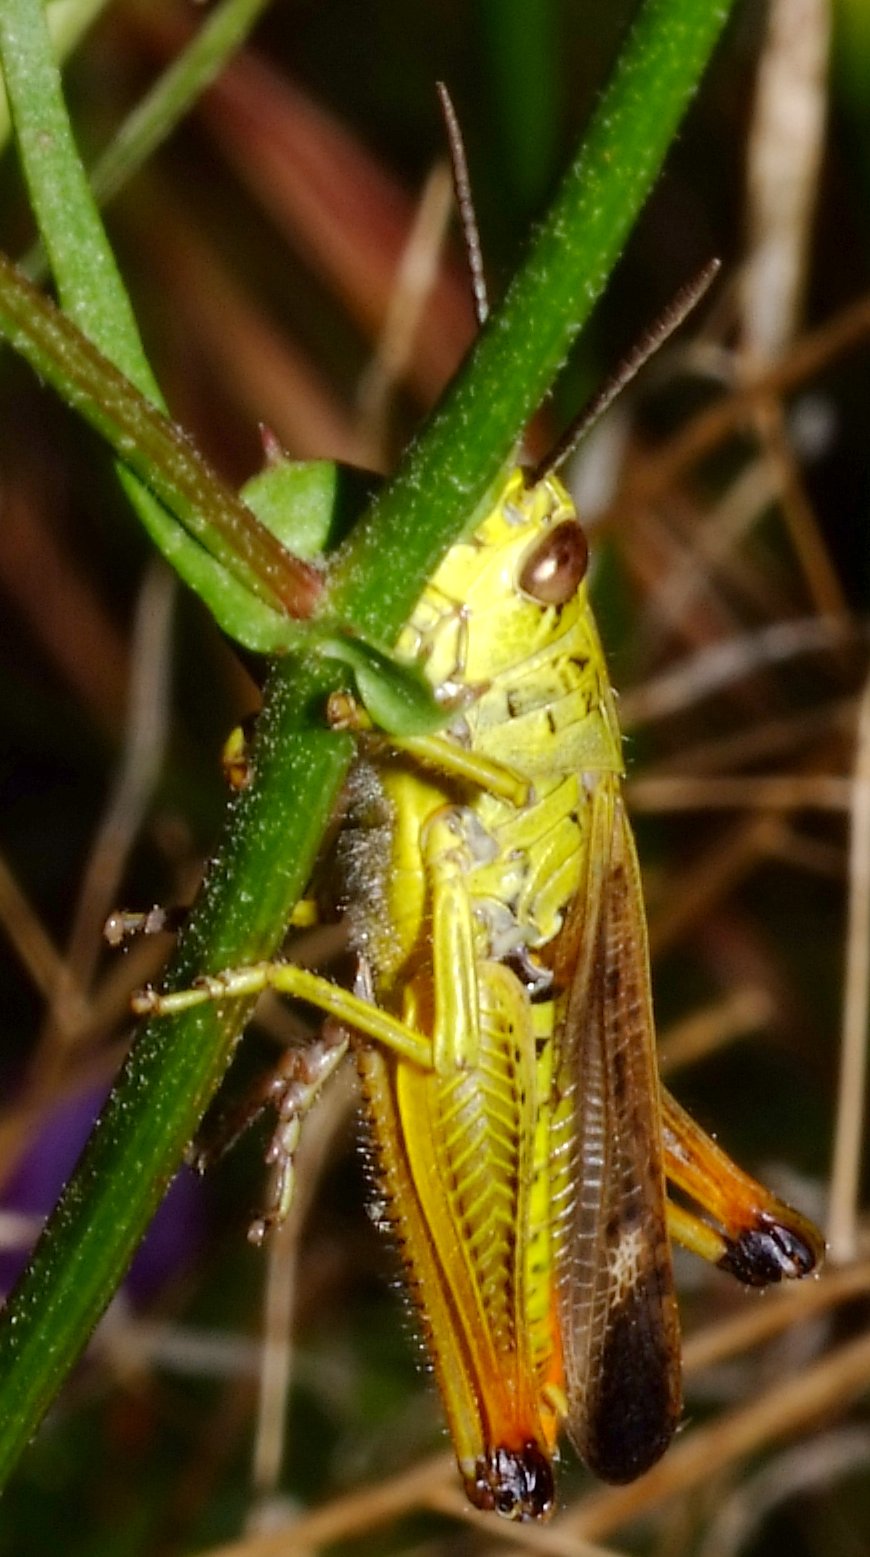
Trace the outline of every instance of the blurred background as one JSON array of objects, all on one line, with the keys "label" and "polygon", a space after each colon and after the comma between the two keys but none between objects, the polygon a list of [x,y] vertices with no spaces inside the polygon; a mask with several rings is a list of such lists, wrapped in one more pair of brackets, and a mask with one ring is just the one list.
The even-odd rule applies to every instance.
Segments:
[{"label": "blurred background", "polygon": [[[0,1552],[28,1557],[63,1544],[68,1557],[229,1551],[485,1552],[510,1544],[582,1553],[581,1536],[617,1551],[851,1557],[870,1550],[870,1261],[861,1217],[870,768],[867,644],[870,363],[870,13],[864,0],[776,0],[736,6],[734,19],[595,319],[529,438],[541,453],[682,285],[716,254],[724,265],[709,298],[599,425],[567,472],[592,534],[597,614],[620,704],[649,913],[663,1063],[672,1090],[741,1162],[825,1225],[833,1253],[823,1279],[765,1300],[689,1260],[678,1261],[687,1351],[687,1426],[658,1473],[629,1491],[603,1492],[564,1454],[561,1520],[544,1532],[482,1524],[464,1506],[392,1252],[370,1222],[350,1074],[332,1087],[305,1132],[296,1217],[265,1252],[248,1246],[245,1229],[265,1199],[264,1122],[202,1180],[180,1175],[124,1288],[0,1507]],[[462,356],[474,329],[464,257],[455,230],[435,80],[448,83],[465,136],[490,291],[497,298],[594,105],[635,7],[624,0],[320,0],[275,0],[238,56],[163,147],[111,202],[106,220],[169,406],[225,476],[238,484],[262,464],[261,423],[291,452],[387,470]],[[131,1034],[128,993],[160,970],[166,938],[106,951],[101,926],[111,909],[190,902],[226,805],[219,753],[229,729],[257,707],[257,684],[194,600],[175,589],[122,500],[101,445],[7,353],[2,354],[0,433],[0,929],[0,1280],[7,1289],[73,1161]],[[89,165],[213,8],[174,0],[120,0],[102,7],[65,73],[79,144]],[[18,257],[34,235],[11,150],[0,165],[0,245]],[[277,1004],[265,1007],[228,1084],[235,1093],[295,1027]],[[262,1533],[301,1518],[282,1546]]]}]

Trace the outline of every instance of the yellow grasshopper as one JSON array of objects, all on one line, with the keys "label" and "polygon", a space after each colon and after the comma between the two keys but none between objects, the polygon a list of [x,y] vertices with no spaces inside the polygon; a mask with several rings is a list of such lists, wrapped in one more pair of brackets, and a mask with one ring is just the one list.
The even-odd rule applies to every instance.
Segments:
[{"label": "yellow grasshopper", "polygon": [[[382,1214],[398,1245],[432,1360],[463,1482],[472,1504],[513,1519],[545,1519],[554,1507],[553,1465],[563,1427],[587,1465],[605,1480],[628,1482],[662,1455],[681,1418],[680,1335],[670,1255],[671,1237],[752,1285],[805,1275],[822,1259],[823,1243],[814,1226],[741,1172],[658,1085],[645,919],[637,857],[622,793],[624,762],[614,700],[588,597],[586,539],[570,496],[552,471],[565,443],[542,475],[513,469],[475,533],[452,547],[424,591],[395,649],[399,660],[417,664],[446,710],[446,728],[426,737],[365,735],[336,857],[359,972],[353,992],[291,964],[265,964],[202,980],[196,988],[167,996],[143,992],[137,1009],[164,1012],[271,987],[312,1004],[330,1018],[321,1041],[290,1056],[278,1094],[276,1215],[287,1213],[300,1116],[351,1044],[360,1072]],[[487,304],[462,146],[451,105],[442,93],[480,320]],[[712,271],[684,295],[594,403],[587,425],[694,302]],[[329,712],[333,723],[364,725],[353,703],[339,698]]]},{"label": "yellow grasshopper", "polygon": [[[275,1151],[287,1164],[278,1207],[286,1211],[299,1114],[351,1043],[357,1058],[377,1169],[377,1194],[400,1250],[432,1359],[463,1481],[472,1503],[512,1518],[546,1518],[554,1504],[553,1463],[563,1425],[586,1464],[606,1480],[629,1481],[661,1456],[681,1417],[680,1344],[668,1235],[754,1284],[802,1275],[817,1265],[823,1246],[813,1226],[740,1172],[658,1086],[644,913],[635,849],[622,795],[623,756],[613,697],[587,594],[585,537],[567,490],[551,474],[533,483],[517,468],[476,533],[451,549],[418,603],[397,647],[459,711],[442,734],[417,739],[369,738],[373,756],[359,766],[338,854],[360,973],[353,993],[292,964],[270,964],[231,972],[173,996],[142,995],[138,1008],[168,1011],[269,986],[312,1003],[340,1024],[288,1066]],[[679,1206],[668,1200],[667,1180],[682,1193]]]}]

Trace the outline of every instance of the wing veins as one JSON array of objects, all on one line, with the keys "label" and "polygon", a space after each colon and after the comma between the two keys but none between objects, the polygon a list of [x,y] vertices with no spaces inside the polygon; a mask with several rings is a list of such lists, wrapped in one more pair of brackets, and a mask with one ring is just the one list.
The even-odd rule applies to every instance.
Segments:
[{"label": "wing veins", "polygon": [[575,961],[563,1006],[560,1067],[563,1088],[572,1092],[574,1114],[573,1155],[574,1202],[564,1251],[560,1301],[569,1407],[567,1429],[586,1464],[606,1480],[630,1481],[664,1453],[680,1415],[679,1331],[666,1226],[661,1126],[642,898],[634,846],[616,780],[602,779],[590,798],[591,818],[586,880],[566,924],[568,954]]}]

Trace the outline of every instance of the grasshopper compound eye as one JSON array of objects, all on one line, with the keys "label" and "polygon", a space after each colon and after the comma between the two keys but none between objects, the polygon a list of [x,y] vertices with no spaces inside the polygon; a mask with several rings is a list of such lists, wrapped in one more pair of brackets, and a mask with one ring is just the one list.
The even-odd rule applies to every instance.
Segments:
[{"label": "grasshopper compound eye", "polygon": [[558,524],[539,542],[525,559],[518,580],[519,590],[542,605],[565,605],[575,594],[588,569],[588,545],[582,525],[575,519],[567,519]]}]

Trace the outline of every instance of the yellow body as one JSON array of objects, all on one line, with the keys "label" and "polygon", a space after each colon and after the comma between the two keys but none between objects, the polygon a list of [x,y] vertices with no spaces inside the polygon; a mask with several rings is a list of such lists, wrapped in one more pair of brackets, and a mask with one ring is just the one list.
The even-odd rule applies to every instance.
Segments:
[{"label": "yellow body", "polygon": [[[362,849],[351,885],[356,944],[369,966],[375,1002],[434,1040],[434,1068],[427,1072],[374,1043],[361,1046],[359,1058],[382,1183],[425,1327],[462,1475],[473,1501],[521,1516],[549,1498],[541,1491],[576,1372],[565,1353],[559,1286],[570,1282],[578,1211],[575,1046],[561,1041],[566,990],[555,986],[551,964],[571,907],[591,888],[600,904],[613,830],[626,831],[620,796],[621,744],[611,689],[583,580],[560,604],[542,604],[518,587],[525,563],[559,525],[576,525],[575,508],[554,477],[530,488],[519,470],[510,477],[500,502],[468,542],[454,546],[426,590],[398,644],[400,655],[419,661],[436,689],[471,693],[444,740],[504,771],[503,793],[419,763],[413,750],[377,762],[390,819],[389,848]],[[642,909],[638,896],[628,904],[640,953],[643,1018],[650,1031]],[[651,1164],[653,1207],[664,1225],[664,1174],[657,1154]],[[670,1345],[677,1345],[668,1269],[662,1291]],[[650,1108],[655,1108],[655,1069],[646,1064]],[[670,1416],[679,1408],[671,1388]]]},{"label": "yellow body", "polygon": [[[321,1043],[289,1056],[272,1155],[279,1168],[274,1215],[287,1214],[300,1116],[354,1036],[384,1202],[424,1327],[461,1473],[471,1502],[513,1518],[545,1518],[555,1504],[552,1467],[563,1422],[584,1462],[608,1480],[630,1480],[660,1457],[680,1420],[680,1346],[668,1234],[754,1286],[808,1273],[824,1249],[816,1229],[748,1177],[658,1088],[644,912],[636,855],[621,795],[622,755],[613,698],[587,596],[585,540],[568,493],[553,476],[530,485],[518,469],[475,535],[451,549],[418,604],[397,648],[457,710],[442,735],[398,740],[376,734],[374,760],[360,765],[341,850],[360,980],[354,993],[292,963],[265,964],[205,979],[193,990],[141,996],[138,1009],[176,1011],[205,999],[250,995],[268,985],[314,1004],[335,1019]],[[668,1203],[665,1176],[685,1199]]]}]

